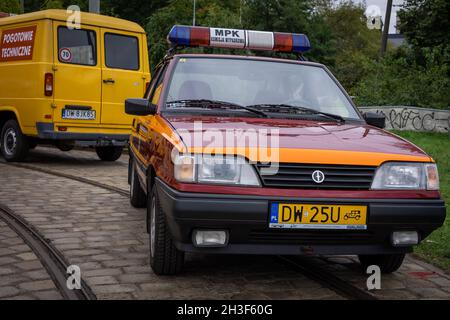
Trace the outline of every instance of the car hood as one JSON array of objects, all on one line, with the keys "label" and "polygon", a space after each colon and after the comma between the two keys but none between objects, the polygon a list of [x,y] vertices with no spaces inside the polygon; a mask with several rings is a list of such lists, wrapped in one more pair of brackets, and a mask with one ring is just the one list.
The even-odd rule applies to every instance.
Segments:
[{"label": "car hood", "polygon": [[[238,148],[245,149],[261,147],[266,145],[275,148],[290,150],[291,158],[307,151],[317,155],[317,150],[328,158],[335,152],[348,157],[353,153],[365,153],[368,157],[372,156],[377,158],[379,162],[391,160],[404,161],[430,161],[429,157],[419,148],[407,141],[386,131],[365,124],[355,123],[340,124],[335,122],[321,122],[305,120],[246,118],[191,116],[171,116],[165,117],[182,137],[184,143],[188,149],[197,150],[204,148],[220,148],[232,146]],[[234,145],[230,143],[234,139]]]}]

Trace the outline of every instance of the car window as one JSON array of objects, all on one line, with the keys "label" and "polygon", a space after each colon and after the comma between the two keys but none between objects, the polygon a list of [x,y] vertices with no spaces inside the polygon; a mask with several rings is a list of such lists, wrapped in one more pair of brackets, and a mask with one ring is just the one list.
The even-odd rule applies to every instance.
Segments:
[{"label": "car window", "polygon": [[349,118],[359,119],[359,116],[343,92],[325,69],[320,66],[282,62],[244,59],[214,58],[189,58],[179,58],[173,74],[166,102],[181,100],[193,100],[202,99],[223,101],[246,106],[251,106],[265,104],[282,104],[308,108]]},{"label": "car window", "polygon": [[157,104],[162,90],[164,78],[167,67],[167,65],[161,67],[160,71],[157,73],[154,79],[154,82],[150,84],[149,96],[148,97],[150,101],[154,104]]},{"label": "car window", "polygon": [[109,33],[105,33],[105,63],[107,67],[112,68],[122,69],[129,70],[139,70],[139,40],[135,37],[115,34]]},{"label": "car window", "polygon": [[82,29],[69,29],[65,27],[58,27],[58,60],[63,63],[86,65],[93,66],[97,64],[97,53],[96,35],[95,31]]}]

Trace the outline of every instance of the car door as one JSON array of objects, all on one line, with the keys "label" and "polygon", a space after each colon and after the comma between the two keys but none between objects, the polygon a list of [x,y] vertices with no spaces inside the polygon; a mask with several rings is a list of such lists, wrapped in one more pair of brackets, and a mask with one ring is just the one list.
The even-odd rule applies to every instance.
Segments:
[{"label": "car door", "polygon": [[54,106],[54,121],[57,123],[85,126],[91,124],[99,124],[101,117],[101,67],[98,55],[98,46],[100,29],[95,27],[88,26],[84,26],[80,29],[71,29],[67,28],[66,23],[53,21],[54,39]]},{"label": "car door", "polygon": [[144,72],[144,67],[142,41],[142,35],[123,31],[113,30],[102,28],[101,33],[104,51],[102,55],[102,112],[101,123],[106,125],[123,126],[131,126],[134,117],[125,114],[124,109],[124,102],[127,98],[134,97],[143,97],[148,79]]},{"label": "car door", "polygon": [[[134,122],[134,127],[132,131],[131,145],[134,149],[140,159],[145,164],[150,158],[151,143],[150,138],[151,127],[154,116],[142,116],[136,118]],[[154,76],[152,79],[145,97],[147,99],[153,104],[157,104],[162,90],[165,74],[167,69],[167,65],[162,65],[155,70]],[[138,172],[138,174],[145,174],[142,172]]]}]

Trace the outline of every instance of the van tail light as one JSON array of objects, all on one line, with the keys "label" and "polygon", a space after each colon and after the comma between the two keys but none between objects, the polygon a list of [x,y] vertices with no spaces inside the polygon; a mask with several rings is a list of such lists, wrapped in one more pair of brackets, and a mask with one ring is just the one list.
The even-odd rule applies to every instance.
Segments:
[{"label": "van tail light", "polygon": [[46,73],[45,75],[45,79],[44,84],[45,86],[44,90],[45,96],[52,96],[53,94],[53,74],[51,73]]}]

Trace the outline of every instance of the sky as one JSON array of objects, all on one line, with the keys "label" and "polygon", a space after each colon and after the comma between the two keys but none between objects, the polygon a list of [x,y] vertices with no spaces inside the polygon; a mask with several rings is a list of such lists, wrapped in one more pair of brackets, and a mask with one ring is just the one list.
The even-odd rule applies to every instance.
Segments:
[{"label": "sky", "polygon": [[[365,2],[368,9],[372,6],[374,6],[378,7],[381,12],[382,17],[382,21],[384,21],[387,3],[387,0],[355,0],[356,3],[361,3]],[[393,0],[393,6],[391,14],[389,33],[396,33],[395,25],[396,23],[397,15],[397,11],[401,8],[395,5],[400,5],[404,3],[404,1],[402,0]]]}]

